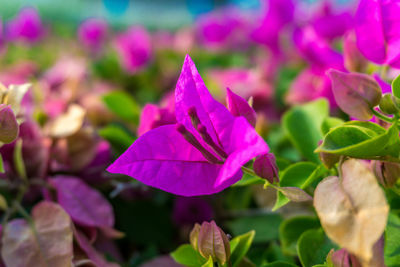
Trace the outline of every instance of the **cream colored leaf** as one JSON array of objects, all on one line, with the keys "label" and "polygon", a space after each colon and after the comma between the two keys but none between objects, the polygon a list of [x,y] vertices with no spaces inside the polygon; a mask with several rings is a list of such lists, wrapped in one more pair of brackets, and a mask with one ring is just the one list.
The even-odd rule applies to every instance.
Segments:
[{"label": "cream colored leaf", "polygon": [[370,262],[373,254],[373,246],[383,233],[386,225],[389,209],[383,190],[379,186],[371,170],[360,161],[351,158],[342,164],[342,175],[341,179],[332,176],[324,179],[317,187],[314,194],[314,205],[323,227],[329,238],[358,257],[364,262]]},{"label": "cream colored leaf", "polygon": [[81,129],[86,113],[84,109],[80,105],[73,104],[68,108],[67,112],[56,118],[50,126],[48,132],[49,130],[49,135],[55,138],[62,138],[70,136],[76,133]]},{"label": "cream colored leaf", "polygon": [[3,232],[1,254],[4,261],[7,267],[24,267],[28,266],[43,267],[50,267],[54,266],[61,267],[71,267],[73,256],[73,240],[72,223],[68,214],[56,203],[44,201],[36,205],[32,212],[33,225],[31,226],[26,220],[20,219],[16,219],[7,224]]},{"label": "cream colored leaf", "polygon": [[32,84],[27,83],[26,84],[16,85],[10,85],[8,89],[7,104],[11,105],[11,107],[15,114],[18,114],[20,109],[20,105],[22,100],[24,96],[30,88]]}]

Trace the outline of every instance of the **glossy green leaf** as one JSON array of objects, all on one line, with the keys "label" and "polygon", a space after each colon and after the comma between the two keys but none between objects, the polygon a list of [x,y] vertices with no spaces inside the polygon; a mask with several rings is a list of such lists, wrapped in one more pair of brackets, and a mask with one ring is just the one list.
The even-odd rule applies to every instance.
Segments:
[{"label": "glossy green leaf", "polygon": [[185,266],[192,267],[199,267],[204,266],[202,265],[206,263],[206,261],[199,253],[194,250],[192,246],[188,244],[184,244],[184,245],[179,246],[175,251],[171,253],[171,256],[176,262]]},{"label": "glossy green leaf", "polygon": [[400,144],[397,125],[394,124],[387,130],[380,126],[371,122],[355,121],[351,121],[330,130],[324,139],[323,143],[317,148],[316,152],[324,152],[358,158],[366,158],[364,159],[374,158],[380,156],[388,156],[398,157],[400,149]]},{"label": "glossy green leaf", "polygon": [[214,267],[214,263],[212,259],[212,257],[209,257],[208,261],[201,266],[202,267]]},{"label": "glossy green leaf", "polygon": [[283,218],[278,214],[270,213],[272,214],[249,216],[242,216],[234,220],[228,222],[228,226],[229,226],[232,232],[233,236],[237,236],[246,233],[250,230],[255,230],[254,243],[258,243],[267,242],[278,238],[278,232],[279,226]]},{"label": "glossy green leaf", "polygon": [[331,249],[337,247],[329,239],[324,233],[322,229],[312,229],[308,230],[301,235],[298,241],[297,246],[298,255],[302,266],[307,267],[311,267],[318,264],[323,264],[328,254]]},{"label": "glossy green leaf", "polygon": [[[304,189],[310,185],[324,173],[326,169],[322,165],[318,165],[310,162],[299,162],[294,164],[289,167],[281,174],[280,179],[280,187],[297,187],[301,189]],[[272,210],[276,210],[285,205],[289,202],[289,199],[281,192],[277,191],[277,200]]]},{"label": "glossy green leaf", "polygon": [[399,98],[400,98],[400,75],[396,77],[392,82],[392,91],[393,95]]},{"label": "glossy green leaf", "polygon": [[103,102],[107,105],[108,109],[121,118],[125,120],[130,122],[137,123],[140,113],[140,106],[136,102],[131,95],[125,92],[121,91],[114,91],[103,96]]},{"label": "glossy green leaf", "polygon": [[253,241],[255,235],[255,231],[251,231],[247,233],[236,237],[230,241],[231,251],[231,257],[230,257],[233,267],[239,266],[239,265],[243,258],[247,253]]},{"label": "glossy green leaf", "polygon": [[289,111],[284,114],[282,122],[283,127],[289,138],[293,144],[302,154],[305,158],[316,163],[320,162],[317,154],[313,153],[319,142],[322,138],[321,125],[324,120],[329,114],[329,108],[328,103],[325,99],[321,99],[302,105],[292,107]]},{"label": "glossy green leaf", "polygon": [[330,129],[338,126],[344,123],[344,122],[342,119],[334,117],[328,117],[326,118],[325,118],[321,125],[321,130],[323,134],[324,135],[328,133]]},{"label": "glossy green leaf", "polygon": [[290,218],[282,222],[279,229],[279,233],[280,241],[282,245],[282,249],[287,253],[293,255],[297,255],[296,246],[297,246],[297,242],[302,233],[308,230],[313,229],[321,227],[319,221],[316,217],[306,216],[298,216],[296,217]]},{"label": "glossy green leaf", "polygon": [[396,267],[400,266],[400,217],[394,213],[390,213],[389,216],[387,225],[386,229],[385,240],[385,245],[384,252],[385,264],[389,267]]}]

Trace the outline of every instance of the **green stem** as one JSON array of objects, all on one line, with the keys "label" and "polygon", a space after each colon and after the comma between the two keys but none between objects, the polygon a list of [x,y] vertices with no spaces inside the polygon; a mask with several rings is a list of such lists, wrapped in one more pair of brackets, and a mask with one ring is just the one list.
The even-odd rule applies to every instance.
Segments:
[{"label": "green stem", "polygon": [[257,175],[254,171],[254,170],[251,169],[246,167],[242,167],[242,171],[246,173],[254,176],[261,179],[265,180],[264,188],[267,189],[265,188],[269,186],[277,190],[279,190],[279,187],[274,185],[274,184],[269,183],[268,181],[261,177]]},{"label": "green stem", "polygon": [[387,122],[392,123],[395,119],[388,117],[379,112],[373,108],[371,108],[372,113],[377,117],[382,120]]}]

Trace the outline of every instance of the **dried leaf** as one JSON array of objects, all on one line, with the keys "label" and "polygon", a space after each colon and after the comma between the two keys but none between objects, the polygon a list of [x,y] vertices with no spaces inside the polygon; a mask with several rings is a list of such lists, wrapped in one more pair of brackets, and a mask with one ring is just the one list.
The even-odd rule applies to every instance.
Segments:
[{"label": "dried leaf", "polygon": [[48,130],[49,135],[55,138],[61,138],[70,136],[76,133],[81,129],[86,113],[84,109],[80,105],[73,104],[68,108],[67,112],[63,114],[57,118],[53,121]]},{"label": "dried leaf", "polygon": [[324,179],[317,187],[314,194],[314,205],[323,227],[328,236],[342,247],[359,257],[362,261],[367,262],[371,261],[373,254],[373,247],[376,242],[381,236],[385,228],[389,210],[383,190],[379,186],[371,170],[360,161],[352,159],[342,163],[342,175],[341,179],[332,176]]},{"label": "dried leaf", "polygon": [[20,219],[16,219],[7,224],[4,230],[2,241],[2,245],[1,255],[7,267],[24,267],[28,266],[43,267],[57,266],[58,267],[70,267],[72,263],[73,253],[73,246],[72,223],[70,218],[66,212],[57,204],[45,201],[36,205],[32,211],[33,225],[30,225],[26,220]]}]

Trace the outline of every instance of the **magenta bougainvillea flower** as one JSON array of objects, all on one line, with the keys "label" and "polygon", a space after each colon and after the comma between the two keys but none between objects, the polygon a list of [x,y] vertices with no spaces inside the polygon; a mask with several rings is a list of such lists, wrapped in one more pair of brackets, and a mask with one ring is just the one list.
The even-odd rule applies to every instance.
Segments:
[{"label": "magenta bougainvillea flower", "polygon": [[95,18],[91,18],[84,21],[80,26],[78,30],[78,37],[80,42],[90,51],[97,54],[102,47],[107,36],[108,28],[106,21],[101,19]]},{"label": "magenta bougainvillea flower", "polygon": [[321,70],[325,70],[329,68],[333,68],[343,70],[344,68],[344,62],[343,57],[340,53],[333,49],[327,41],[321,38],[311,26],[307,26],[303,28],[298,28],[294,31],[293,36],[293,41],[301,56],[309,63],[312,68],[316,68]]},{"label": "magenta bougainvillea flower", "polygon": [[45,31],[39,14],[36,9],[30,7],[21,9],[18,15],[7,23],[5,28],[6,34],[6,38],[12,41],[19,40],[24,41],[29,43],[33,43],[39,40],[43,37]]},{"label": "magenta bougainvillea flower", "polygon": [[272,51],[276,52],[280,51],[280,43],[279,41],[281,32],[284,27],[294,19],[295,4],[293,0],[269,0],[268,3],[267,11],[262,19],[260,24],[255,28],[251,35],[253,40],[261,44],[268,46]]},{"label": "magenta bougainvillea flower", "polygon": [[388,64],[396,68],[400,68],[400,18],[399,20],[400,6],[399,1],[395,0],[361,0],[355,17],[355,28],[357,39],[357,43],[360,50],[366,58],[375,63],[382,64]]},{"label": "magenta bougainvillea flower", "polygon": [[331,40],[344,35],[348,29],[350,29],[352,25],[352,16],[350,12],[346,10],[344,11],[335,11],[331,1],[325,1],[322,5],[320,10],[313,18],[310,22],[317,34],[324,39]]},{"label": "magenta bougainvillea flower", "polygon": [[208,91],[191,58],[187,56],[184,63],[180,77],[177,83],[175,93],[176,114],[177,124],[162,126],[147,132],[131,145],[107,170],[112,173],[118,173],[128,175],[146,184],[178,195],[189,196],[211,194],[219,192],[241,179],[243,174],[241,168],[246,163],[257,156],[267,153],[269,149],[266,143],[256,132],[243,116],[235,117],[221,104],[215,100]]},{"label": "magenta bougainvillea flower", "polygon": [[119,55],[120,60],[122,64],[126,71],[130,73],[134,73],[138,71],[148,63],[151,57],[152,53],[151,37],[150,36],[146,29],[138,26],[133,26],[123,33],[117,36],[114,41],[114,45]]}]

